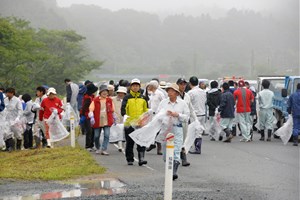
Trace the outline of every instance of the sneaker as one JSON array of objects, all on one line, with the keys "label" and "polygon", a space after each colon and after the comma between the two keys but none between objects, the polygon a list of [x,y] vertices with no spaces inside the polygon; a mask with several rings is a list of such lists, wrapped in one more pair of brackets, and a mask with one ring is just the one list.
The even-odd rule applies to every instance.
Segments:
[{"label": "sneaker", "polygon": [[241,142],[246,142],[248,140],[244,138],[239,141]]},{"label": "sneaker", "polygon": [[100,154],[100,150],[96,150],[95,154],[96,152],[96,154]]},{"label": "sneaker", "polygon": [[213,138],[211,138],[210,141],[217,141]]},{"label": "sneaker", "polygon": [[250,140],[252,139],[248,139],[244,141],[247,143],[252,141]]},{"label": "sneaker", "polygon": [[119,152],[123,152],[122,151],[121,147],[120,149],[118,149]]},{"label": "sneaker", "polygon": [[92,148],[86,148],[87,151],[91,152],[92,150]]},{"label": "sneaker", "polygon": [[105,155],[108,156],[110,154],[108,152],[104,151],[103,152],[102,150],[101,155]]}]

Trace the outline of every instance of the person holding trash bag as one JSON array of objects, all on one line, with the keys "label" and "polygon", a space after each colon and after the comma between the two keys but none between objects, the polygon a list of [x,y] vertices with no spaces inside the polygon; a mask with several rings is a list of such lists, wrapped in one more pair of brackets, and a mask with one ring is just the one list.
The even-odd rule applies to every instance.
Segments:
[{"label": "person holding trash bag", "polygon": [[298,136],[300,132],[300,83],[297,84],[297,89],[289,98],[288,103],[288,107],[287,109],[289,114],[292,114],[293,118],[293,146],[298,146]]},{"label": "person holding trash bag", "polygon": [[271,141],[271,137],[273,128],[273,103],[274,95],[273,91],[269,90],[270,83],[271,82],[267,80],[263,80],[262,83],[263,90],[258,93],[259,113],[259,132],[261,135],[260,141],[264,141],[265,137],[265,128],[268,132],[267,131],[268,135],[267,141]]},{"label": "person holding trash bag", "polygon": [[42,121],[43,121],[45,128],[45,134],[47,141],[47,147],[50,148],[51,148],[51,137],[49,131],[49,126],[47,122],[52,113],[53,113],[57,116],[58,115],[61,120],[61,113],[63,110],[62,106],[63,106],[61,101],[57,96],[56,89],[52,87],[50,87],[47,92],[47,95],[48,97],[44,99],[43,100],[40,106],[39,116],[39,120]]},{"label": "person holding trash bag", "polygon": [[[20,100],[20,99],[15,96],[15,89],[13,88],[7,88],[6,91],[6,97],[4,100],[5,107],[7,115],[6,116],[6,120],[10,123],[16,122],[19,121],[23,114],[22,104]],[[16,146],[17,150],[21,150],[22,138],[22,132],[17,131],[13,131],[11,130],[10,132],[5,134],[4,139],[6,144],[6,148],[10,153],[15,147],[15,142],[13,138],[16,138],[17,142]]]},{"label": "person holding trash bag", "polygon": [[[169,116],[172,123],[171,125],[170,132],[174,134],[174,151],[173,174],[173,180],[176,180],[178,177],[177,171],[180,164],[180,158],[181,160],[180,154],[182,149],[183,143],[183,123],[189,122],[188,121],[190,115],[190,111],[186,102],[179,97],[177,96],[180,94],[179,87],[177,84],[171,84],[165,88],[168,94],[168,98],[161,101],[157,110],[159,114],[160,110],[166,110],[168,116]],[[164,158],[165,160],[166,148],[166,144],[164,141],[163,145],[164,153]]]},{"label": "person holding trash bag", "polygon": [[[215,120],[215,116],[216,110],[219,106],[220,105],[221,93],[218,88],[218,82],[216,81],[212,81],[210,84],[211,89],[207,92],[207,102],[209,113],[209,122],[211,126],[211,127],[216,126],[214,125],[218,122]],[[209,133],[211,138],[211,141],[215,141],[213,134],[217,134],[215,133]]]},{"label": "person holding trash bag", "polygon": [[[90,122],[94,129],[94,141],[96,149],[96,154],[107,155],[108,157],[109,153],[106,151],[109,143],[110,129],[114,122],[113,112],[114,114],[114,105],[111,98],[108,95],[108,90],[107,85],[101,85],[99,88],[99,96],[95,97],[91,103],[89,107],[89,112],[88,117],[90,118]],[[100,149],[100,135],[103,128],[104,134],[104,138],[101,147],[101,152]]]},{"label": "person holding trash bag", "polygon": [[[121,114],[122,116],[127,115],[128,117],[125,122],[124,125],[125,136],[126,142],[125,154],[128,166],[129,165],[133,165],[134,159],[133,146],[134,148],[134,142],[129,135],[131,133],[135,130],[134,129],[131,125],[132,122],[136,120],[144,113],[148,111],[148,104],[146,98],[140,91],[141,84],[139,79],[136,78],[131,81],[130,86],[130,92],[124,97],[121,108]],[[145,159],[144,161],[146,147],[141,146],[137,145],[138,156],[139,162],[138,161],[139,166],[141,166],[148,163]]]},{"label": "person holding trash bag", "polygon": [[89,107],[92,101],[95,97],[94,94],[98,89],[93,83],[86,85],[86,91],[83,97],[82,106],[80,112],[80,123],[85,131],[85,147],[88,151],[92,151],[92,150],[94,146],[94,134],[91,123],[90,124],[90,119],[88,115],[89,111]]},{"label": "person holding trash bag", "polygon": [[23,144],[25,149],[32,148],[33,146],[33,134],[32,129],[34,122],[34,116],[35,116],[34,112],[32,112],[33,103],[32,102],[31,97],[28,93],[22,95],[22,99],[26,104],[25,111],[24,109],[23,113],[26,118],[27,124],[26,122],[26,127],[25,131],[23,135],[24,139],[24,143]]},{"label": "person holding trash bag", "polygon": [[[123,122],[123,116],[121,114],[121,110],[122,102],[124,98],[127,93],[127,88],[122,86],[119,86],[117,92],[116,90],[117,96],[112,97],[113,102],[115,107],[115,112],[116,122],[114,123],[118,124],[122,124]],[[123,143],[124,139],[118,141],[118,151],[121,152],[122,152],[123,147]],[[124,137],[124,132],[122,133],[123,137]]]},{"label": "person holding trash bag", "polygon": [[[190,97],[185,91],[187,85],[187,81],[183,78],[179,78],[176,83],[178,85],[180,93],[179,94],[178,98],[180,98],[186,102],[188,106],[190,113],[190,120],[186,122],[182,122],[183,128],[183,141],[185,141],[187,137],[188,128],[189,122],[195,121],[197,117],[193,107],[191,103],[191,101]],[[187,160],[186,149],[185,151],[184,145],[181,150],[180,156],[182,161],[182,166],[190,166],[190,164]]]}]

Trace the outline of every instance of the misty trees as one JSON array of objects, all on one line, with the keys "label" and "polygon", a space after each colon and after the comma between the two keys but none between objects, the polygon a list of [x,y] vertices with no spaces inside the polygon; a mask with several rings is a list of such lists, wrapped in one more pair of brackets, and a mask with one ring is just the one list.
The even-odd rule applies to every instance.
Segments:
[{"label": "misty trees", "polygon": [[86,39],[73,31],[68,31],[48,30],[44,29],[38,30],[31,28],[29,22],[20,19],[12,18],[0,18],[0,83],[5,87],[9,87],[9,86],[17,88],[19,92],[33,92],[35,87],[39,85],[46,84],[50,86],[55,87],[61,92],[64,90],[63,81],[67,76],[74,81],[78,81],[93,69],[97,69],[103,63],[96,61],[90,60],[85,52],[86,52],[81,42]]}]

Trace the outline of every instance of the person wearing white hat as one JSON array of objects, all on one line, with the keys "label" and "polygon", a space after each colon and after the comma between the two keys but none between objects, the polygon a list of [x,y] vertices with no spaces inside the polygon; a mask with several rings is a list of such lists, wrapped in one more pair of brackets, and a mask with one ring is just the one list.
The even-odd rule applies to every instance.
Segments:
[{"label": "person wearing white hat", "polygon": [[[119,86],[117,92],[116,90],[117,96],[112,97],[113,102],[115,107],[115,115],[116,119],[115,123],[119,124],[123,123],[123,116],[121,114],[121,110],[122,102],[124,98],[127,93],[127,88],[122,86]],[[123,146],[123,140],[119,141],[118,142],[118,148],[119,152],[122,152]]]},{"label": "person wearing white hat", "polygon": [[[173,180],[177,179],[178,177],[177,173],[178,167],[180,164],[180,155],[181,149],[183,145],[183,128],[182,123],[187,122],[188,122],[190,114],[190,112],[188,106],[185,101],[177,97],[180,93],[179,86],[174,83],[167,86],[166,90],[168,94],[168,98],[161,101],[157,110],[157,112],[159,112],[163,110],[166,110],[167,114],[172,122],[171,127],[172,125],[170,132],[174,133],[174,152],[173,173]],[[166,144],[165,142],[163,144],[164,154],[165,156],[166,148]]]},{"label": "person wearing white hat", "polygon": [[[164,93],[158,89],[159,87],[159,85],[157,81],[155,80],[151,80],[148,84],[147,91],[148,89],[148,94],[150,94],[149,107],[154,115],[155,113],[156,115],[157,109],[160,103],[165,97]],[[158,155],[162,155],[161,147],[161,143],[158,143],[157,141],[157,153]],[[155,144],[151,144],[150,146],[146,151],[148,152],[155,148],[156,148],[156,146]]]},{"label": "person wearing white hat", "polygon": [[39,120],[44,122],[45,128],[45,134],[47,141],[47,147],[51,147],[50,139],[51,137],[49,133],[49,126],[47,122],[49,117],[51,116],[52,112],[57,115],[61,118],[61,115],[60,115],[63,110],[62,105],[63,107],[61,100],[55,95],[57,94],[55,88],[51,87],[50,87],[47,92],[47,96],[49,96],[43,100],[40,106],[39,116]]},{"label": "person wearing white hat", "polygon": [[[148,111],[148,104],[146,98],[140,91],[140,80],[135,78],[131,81],[130,86],[130,92],[124,97],[121,108],[121,112],[122,116],[127,115],[128,117],[125,122],[124,125],[125,136],[126,142],[126,147],[125,154],[128,166],[129,165],[133,165],[134,160],[134,156],[133,149],[135,142],[131,139],[132,138],[128,135],[134,131],[134,129],[131,125],[132,122],[136,120],[144,113]],[[145,152],[146,147],[141,146],[137,145],[138,156],[139,160],[138,164],[141,166],[148,163],[144,160]]]}]

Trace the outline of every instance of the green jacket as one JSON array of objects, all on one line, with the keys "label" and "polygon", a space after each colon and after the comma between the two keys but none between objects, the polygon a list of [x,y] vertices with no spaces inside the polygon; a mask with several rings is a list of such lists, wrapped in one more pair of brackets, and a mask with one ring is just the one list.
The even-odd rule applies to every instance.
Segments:
[{"label": "green jacket", "polygon": [[140,92],[136,92],[136,93],[131,90],[130,89],[130,93],[125,96],[122,102],[121,111],[121,115],[124,116],[125,114],[129,117],[126,119],[126,123],[125,121],[124,126],[130,126],[131,122],[138,119],[142,114],[148,111],[148,104],[146,99],[144,95],[143,96]]}]

